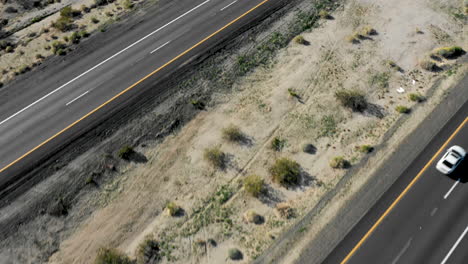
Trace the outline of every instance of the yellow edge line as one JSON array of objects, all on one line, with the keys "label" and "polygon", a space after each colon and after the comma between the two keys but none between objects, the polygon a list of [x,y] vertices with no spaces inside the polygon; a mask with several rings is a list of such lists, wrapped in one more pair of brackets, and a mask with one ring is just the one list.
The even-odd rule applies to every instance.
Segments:
[{"label": "yellow edge line", "polygon": [[145,80],[169,65],[208,40],[230,26],[250,13],[266,3],[271,0],[265,0],[260,3],[243,14],[216,31],[196,44],[183,52],[152,72],[124,90],[82,117],[74,122],[51,137],[44,141],[15,160],[1,169],[0,168],[0,173],[1,173],[38,149],[69,129],[74,126],[78,123],[91,115],[130,90]]},{"label": "yellow edge line", "polygon": [[425,171],[438,155],[445,149],[447,145],[462,128],[468,121],[468,116],[457,128],[433,156],[429,161],[416,176],[403,191],[390,206],[370,229],[361,239],[356,245],[341,262],[340,264],[346,264],[350,259],[363,244],[370,236],[381,223],[384,219],[393,209],[407,193],[412,187],[419,179]]}]

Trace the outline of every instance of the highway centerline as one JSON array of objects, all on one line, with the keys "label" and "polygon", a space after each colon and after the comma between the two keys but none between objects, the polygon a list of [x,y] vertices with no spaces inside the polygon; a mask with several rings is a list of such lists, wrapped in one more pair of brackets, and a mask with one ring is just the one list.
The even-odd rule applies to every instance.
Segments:
[{"label": "highway centerline", "polygon": [[237,0],[234,1],[221,9],[219,10],[222,11],[226,9],[237,2]]},{"label": "highway centerline", "polygon": [[467,226],[464,231],[460,236],[453,246],[452,247],[446,256],[442,261],[441,264],[445,264],[450,257],[453,252],[461,241],[468,231],[468,226]]},{"label": "highway centerline", "polygon": [[154,50],[149,53],[151,54],[157,51],[170,43],[172,41],[169,41],[167,42]]},{"label": "highway centerline", "polygon": [[453,185],[448,192],[444,195],[444,199],[447,199],[448,197],[454,189],[458,184],[460,181],[460,179],[458,179]]},{"label": "highway centerline", "polygon": [[67,103],[66,106],[67,106],[74,102],[85,95],[89,92],[89,90],[87,91],[74,99]]},{"label": "highway centerline", "polygon": [[177,21],[183,17],[194,11],[212,0],[207,0],[202,3],[198,5],[181,15],[169,22],[157,29],[140,39],[108,58],[74,78],[61,86],[40,98],[22,109],[9,117],[0,122],[0,126],[1,125],[33,106],[40,102],[46,98],[60,90],[66,86],[80,78],[90,72],[117,56],[139,43],[147,38],[163,29]]}]

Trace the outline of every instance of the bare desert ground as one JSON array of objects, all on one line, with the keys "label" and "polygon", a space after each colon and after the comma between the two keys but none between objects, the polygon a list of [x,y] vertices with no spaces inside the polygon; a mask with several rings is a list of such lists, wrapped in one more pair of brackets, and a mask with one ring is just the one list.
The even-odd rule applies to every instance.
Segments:
[{"label": "bare desert ground", "polygon": [[[48,241],[38,239],[31,252],[40,250],[40,243],[59,243],[57,251],[52,253],[47,263],[92,263],[101,247],[115,248],[133,258],[142,256],[140,245],[149,239],[157,240],[162,263],[248,263],[257,257],[285,231],[316,205],[320,200],[344,175],[348,166],[360,166],[360,160],[382,142],[384,134],[391,128],[396,131],[388,141],[389,146],[396,146],[443,98],[443,94],[466,72],[467,66],[454,59],[430,56],[435,49],[457,45],[466,50],[467,37],[463,19],[456,15],[465,10],[461,1],[405,0],[384,1],[348,0],[331,14],[323,13],[318,26],[301,34],[303,40],[295,39],[277,54],[271,63],[257,68],[235,82],[230,92],[220,92],[213,95],[209,106],[181,129],[167,137],[161,143],[135,146],[135,151],[147,157],[147,163],[124,162],[114,178],[79,200],[69,213],[79,215],[84,208],[95,208],[91,215],[81,218],[62,240],[52,238]],[[280,158],[286,158],[299,164],[300,177],[297,183],[285,186],[272,180],[271,166]],[[365,96],[368,108],[354,112],[341,105],[336,96],[336,91],[360,91]],[[244,185],[246,177],[256,175],[263,180],[263,192],[256,197],[249,194]],[[206,149],[216,148],[224,154],[224,168],[213,167],[206,159]],[[312,238],[340,206],[333,204],[316,225],[302,231]],[[66,220],[48,220],[45,234],[62,231]],[[226,140],[226,128],[239,128],[241,140]],[[10,248],[3,254],[15,260],[24,255],[24,249]],[[367,179],[368,173],[356,175],[355,183],[346,191],[353,192]],[[420,68],[423,61],[437,63],[437,70],[430,71]],[[343,168],[331,168],[330,163],[339,156],[345,161]],[[380,163],[390,152],[376,154],[369,162]],[[292,263],[303,244],[285,258],[285,263]],[[231,260],[237,252],[233,249],[241,251],[241,261]],[[31,258],[24,257],[25,263],[32,263],[35,253],[31,253]],[[435,80],[441,80],[440,85],[434,86]],[[27,229],[18,235],[27,236]]]}]

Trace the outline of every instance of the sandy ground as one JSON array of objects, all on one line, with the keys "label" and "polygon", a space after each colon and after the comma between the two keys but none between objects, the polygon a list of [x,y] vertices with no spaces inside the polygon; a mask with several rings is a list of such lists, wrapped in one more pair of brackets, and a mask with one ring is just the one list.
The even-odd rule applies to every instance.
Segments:
[{"label": "sandy ground", "polygon": [[[156,148],[141,149],[150,162],[144,165],[130,164],[117,188],[106,187],[113,198],[104,208],[97,210],[71,237],[61,244],[60,250],[51,259],[50,263],[76,263],[89,262],[100,245],[117,247],[131,255],[145,236],[150,234],[162,241],[166,241],[176,247],[170,253],[177,263],[216,263],[227,262],[227,248],[238,247],[244,254],[244,260],[248,261],[262,252],[280,232],[292,223],[294,219],[283,219],[275,214],[274,205],[285,201],[295,209],[297,219],[319,201],[320,197],[337,183],[345,171],[331,169],[328,163],[335,156],[343,156],[355,165],[364,154],[355,151],[355,147],[365,144],[375,145],[400,116],[394,109],[396,105],[413,106],[407,97],[409,93],[418,92],[424,95],[436,77],[447,73],[429,73],[419,69],[418,62],[438,46],[466,43],[461,24],[435,2],[420,1],[390,1],[354,1],[347,3],[345,8],[333,15],[336,19],[322,21],[320,27],[303,35],[310,45],[291,44],[278,55],[273,65],[258,69],[236,84],[232,94],[218,94],[215,100],[219,103],[213,108],[200,114],[177,134],[168,138]],[[296,188],[286,189],[272,182],[267,169],[277,157],[288,157],[298,162],[304,172],[302,184]],[[384,118],[375,117],[375,112],[365,114],[353,113],[339,106],[333,94],[340,88],[358,88],[366,92],[369,101],[378,106]],[[269,195],[260,199],[249,197],[238,182],[251,173],[264,178],[269,190]],[[224,171],[214,170],[203,160],[203,150],[216,145],[229,155],[229,167]],[[220,131],[231,124],[239,126],[249,139],[250,144],[239,145],[223,141]],[[355,45],[346,41],[347,36],[367,25],[372,27],[379,33]],[[160,213],[167,201],[174,201],[184,209],[186,215],[176,218]],[[221,206],[210,200],[221,186],[228,186],[234,196]],[[266,219],[263,225],[246,224],[241,216],[248,210],[254,210]],[[227,225],[212,218],[211,208],[224,211],[233,224]],[[280,152],[271,151],[269,142],[275,137],[286,139],[286,147]],[[374,75],[383,73],[388,77],[388,84],[373,84],[369,81]],[[217,247],[200,248],[195,241],[206,241],[211,238],[217,241]],[[302,145],[311,142],[318,150],[313,155],[302,152]],[[394,60],[404,71],[399,72],[385,65],[386,60]],[[444,61],[447,67],[461,71],[467,69],[451,61]],[[129,229],[136,222],[147,227],[138,234]],[[300,100],[288,95],[288,89],[293,89],[300,95]],[[422,119],[425,115],[417,109],[413,114]],[[400,94],[396,90],[400,86],[406,91]],[[403,132],[396,135],[400,138],[406,136]],[[449,83],[453,75],[444,80]],[[447,37],[438,38],[441,33]]]},{"label": "sandy ground", "polygon": [[[115,247],[132,256],[144,238],[151,235],[168,246],[164,249],[168,257],[162,262],[187,263],[231,263],[227,256],[228,248],[239,248],[243,253],[243,260],[235,263],[246,263],[258,256],[284,231],[315,205],[327,191],[334,187],[346,171],[330,168],[329,161],[336,156],[343,156],[354,166],[365,155],[355,149],[363,144],[378,145],[386,131],[394,126],[401,115],[394,110],[397,105],[412,107],[417,103],[408,100],[408,94],[418,92],[424,96],[436,78],[445,76],[440,93],[454,81],[461,71],[466,71],[466,65],[458,65],[456,60],[443,60],[438,64],[445,70],[434,74],[421,70],[417,64],[435,48],[447,45],[467,45],[462,22],[453,17],[452,10],[461,7],[459,1],[448,1],[442,6],[438,1],[416,0],[372,1],[352,0],[331,16],[335,19],[321,20],[319,27],[302,35],[309,44],[303,45],[292,42],[276,56],[274,62],[264,67],[260,67],[237,82],[230,93],[218,93],[213,96],[214,106],[199,114],[178,132],[168,137],[160,144],[141,146],[136,149],[148,159],[148,163],[128,163],[119,171],[119,175],[91,195],[80,200],[73,210],[78,211],[92,204],[97,209],[82,221],[59,246],[59,250],[49,259],[49,263],[91,263],[100,247]],[[287,157],[301,164],[302,176],[299,186],[286,188],[272,182],[268,169],[278,157]],[[354,113],[340,106],[333,93],[343,88],[364,90],[368,101],[374,105],[373,110],[362,113]],[[255,198],[248,195],[242,187],[241,180],[251,174],[260,175],[265,181],[269,194]],[[227,155],[229,162],[225,170],[214,169],[203,158],[204,149],[218,145]],[[248,138],[245,144],[228,143],[222,137],[222,129],[232,124],[237,125]],[[378,34],[369,36],[355,44],[348,42],[346,37],[366,26],[374,28]],[[174,218],[164,213],[165,206],[171,200],[183,208],[184,214]],[[293,208],[293,218],[283,218],[276,213],[275,206],[283,201]],[[252,209],[264,218],[263,224],[246,223],[242,215]],[[285,140],[285,147],[279,152],[273,151],[269,144],[275,136]],[[409,114],[420,120],[428,113],[421,106]],[[317,150],[315,154],[304,153],[302,148],[305,143],[314,145]],[[394,136],[401,140],[409,131],[400,128]],[[402,70],[398,71],[388,66],[386,60],[393,60]],[[298,93],[298,98],[289,95],[288,88]],[[60,224],[51,223],[50,228],[61,229]],[[429,96],[428,106],[438,102]],[[327,215],[323,216],[321,226],[326,223]],[[215,246],[206,241],[216,240]],[[401,86],[403,93],[396,92]]]}]

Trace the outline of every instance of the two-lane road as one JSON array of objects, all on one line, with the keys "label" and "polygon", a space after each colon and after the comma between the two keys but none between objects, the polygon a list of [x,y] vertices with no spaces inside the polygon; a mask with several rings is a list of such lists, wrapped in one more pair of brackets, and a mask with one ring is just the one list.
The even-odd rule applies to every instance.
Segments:
[{"label": "two-lane road", "polygon": [[24,78],[5,87],[0,93],[0,190],[13,180],[21,169],[28,166],[72,139],[78,136],[92,121],[96,122],[111,108],[122,107],[127,99],[146,89],[159,89],[154,84],[160,79],[179,67],[189,59],[202,53],[237,29],[242,27],[280,5],[283,0],[161,0],[158,9],[151,10],[142,18],[130,18],[135,26],[119,25],[105,33],[112,37],[104,37],[84,44],[85,48],[77,51],[62,60],[56,59],[54,64],[32,72]]},{"label": "two-lane road", "polygon": [[[364,264],[368,263],[411,264],[461,264],[468,263],[468,160],[465,160],[449,177],[436,170],[435,165],[449,147],[453,145],[459,145],[468,151],[468,103],[465,104],[407,169],[402,176],[361,220],[331,253],[325,260],[323,264]],[[411,178],[403,187],[399,187],[399,182]],[[466,76],[460,85],[466,85]]]}]

